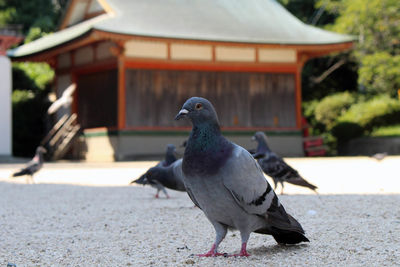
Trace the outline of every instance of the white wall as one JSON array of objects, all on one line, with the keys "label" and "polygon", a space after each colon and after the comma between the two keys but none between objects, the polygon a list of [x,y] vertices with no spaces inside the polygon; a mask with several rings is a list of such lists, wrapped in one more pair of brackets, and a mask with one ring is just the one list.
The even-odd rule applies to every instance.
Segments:
[{"label": "white wall", "polygon": [[5,56],[0,56],[0,155],[4,155],[11,156],[11,122],[12,118],[11,111],[11,63],[9,59]]}]

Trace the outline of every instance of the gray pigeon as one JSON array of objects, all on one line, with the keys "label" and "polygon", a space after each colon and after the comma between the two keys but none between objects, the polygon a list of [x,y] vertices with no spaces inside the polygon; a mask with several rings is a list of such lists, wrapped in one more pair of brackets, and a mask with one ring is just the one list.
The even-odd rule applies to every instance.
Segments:
[{"label": "gray pigeon", "polygon": [[[135,183],[144,185],[148,184],[157,189],[157,192],[155,196],[157,199],[159,196],[159,191],[163,191],[167,198],[169,198],[169,196],[164,186],[161,182],[157,182],[157,180],[153,179],[154,180],[150,180],[146,177],[147,173],[150,169],[145,173],[145,174],[141,175],[138,179],[134,180],[129,184],[131,184]],[[169,166],[177,160],[177,159],[175,155],[176,147],[172,144],[168,144],[164,160],[159,162],[155,167],[165,167]]]},{"label": "gray pigeon", "polygon": [[307,187],[316,192],[317,187],[311,184],[301,177],[297,170],[294,169],[286,163],[283,159],[273,152],[270,149],[267,144],[267,140],[266,136],[263,132],[259,131],[253,136],[253,140],[255,140],[258,142],[258,146],[253,156],[258,162],[265,174],[266,174],[272,178],[274,182],[274,189],[275,191],[279,182],[281,185],[281,194],[283,194],[284,185],[283,182],[287,182],[296,185],[300,186]]},{"label": "gray pigeon", "polygon": [[31,161],[27,163],[26,167],[23,168],[19,171],[13,174],[12,177],[16,177],[25,175],[29,175],[30,179],[32,183],[34,182],[33,177],[33,175],[41,169],[43,165],[44,160],[43,157],[43,153],[44,153],[48,152],[42,146],[38,146],[40,147],[37,147],[35,155]]},{"label": "gray pigeon", "polygon": [[[166,167],[160,166],[156,166],[149,169],[145,174],[145,176],[149,184],[159,185],[163,188],[166,187],[177,191],[181,191],[186,192],[185,187],[183,182],[182,173],[182,159],[179,159],[170,165]],[[164,191],[168,199],[169,198],[168,194]]]},{"label": "gray pigeon", "polygon": [[223,255],[217,251],[219,245],[226,235],[228,228],[233,228],[240,231],[242,243],[240,253],[234,256],[249,256],[246,249],[247,243],[251,232],[272,235],[278,243],[287,244],[294,244],[304,241],[310,241],[305,237],[303,228],[293,217],[286,212],[272,188],[268,183],[259,166],[248,151],[224,138],[221,133],[218,118],[213,106],[208,100],[198,97],[193,97],[187,100],[175,118],[177,120],[183,117],[188,117],[193,125],[185,150],[182,165],[184,183],[189,196],[192,200],[205,214],[214,227],[216,232],[215,242],[209,252],[198,255],[204,257],[211,257]]}]

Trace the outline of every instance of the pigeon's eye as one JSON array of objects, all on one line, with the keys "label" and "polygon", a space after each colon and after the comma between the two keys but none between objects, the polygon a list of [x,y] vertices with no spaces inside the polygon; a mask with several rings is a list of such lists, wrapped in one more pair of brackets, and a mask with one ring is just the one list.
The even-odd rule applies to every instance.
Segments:
[{"label": "pigeon's eye", "polygon": [[195,106],[195,109],[198,110],[202,109],[202,107],[203,107],[201,103],[197,103]]}]

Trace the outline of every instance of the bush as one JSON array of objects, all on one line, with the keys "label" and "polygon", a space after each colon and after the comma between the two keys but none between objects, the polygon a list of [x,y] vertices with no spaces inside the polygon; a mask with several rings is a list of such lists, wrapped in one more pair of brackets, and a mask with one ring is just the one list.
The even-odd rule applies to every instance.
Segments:
[{"label": "bush", "polygon": [[363,135],[364,130],[359,124],[351,122],[340,122],[333,127],[331,131],[332,135],[336,138],[339,144],[345,142],[349,141],[351,139],[359,137]]},{"label": "bush", "polygon": [[359,125],[367,131],[371,131],[374,127],[381,126],[389,125],[399,123],[400,119],[400,101],[392,98],[386,95],[382,95],[374,98],[368,101],[360,103],[355,104],[351,106],[346,113],[339,117],[338,122],[351,122]]},{"label": "bush", "polygon": [[319,102],[315,108],[315,117],[316,121],[325,125],[326,129],[330,130],[334,125],[338,117],[345,113],[350,106],[355,102],[355,97],[348,92],[341,92],[328,96],[324,98]]},{"label": "bush", "polygon": [[378,137],[389,137],[400,136],[400,124],[396,124],[398,125],[386,126],[376,128],[375,127],[371,133],[371,136]]}]

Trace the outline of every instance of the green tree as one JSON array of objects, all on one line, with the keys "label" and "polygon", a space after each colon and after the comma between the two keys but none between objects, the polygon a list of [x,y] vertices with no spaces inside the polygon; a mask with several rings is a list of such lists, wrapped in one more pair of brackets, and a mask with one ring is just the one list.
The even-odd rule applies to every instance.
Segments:
[{"label": "green tree", "polygon": [[327,10],[330,12],[339,14],[335,23],[328,28],[338,32],[352,34],[358,36],[358,42],[356,42],[352,55],[360,67],[358,71],[360,88],[365,88],[366,92],[372,94],[383,93],[388,94],[393,96],[395,91],[399,89],[400,71],[400,60],[398,59],[400,51],[400,2],[396,0],[319,0],[319,5],[326,2]]}]

